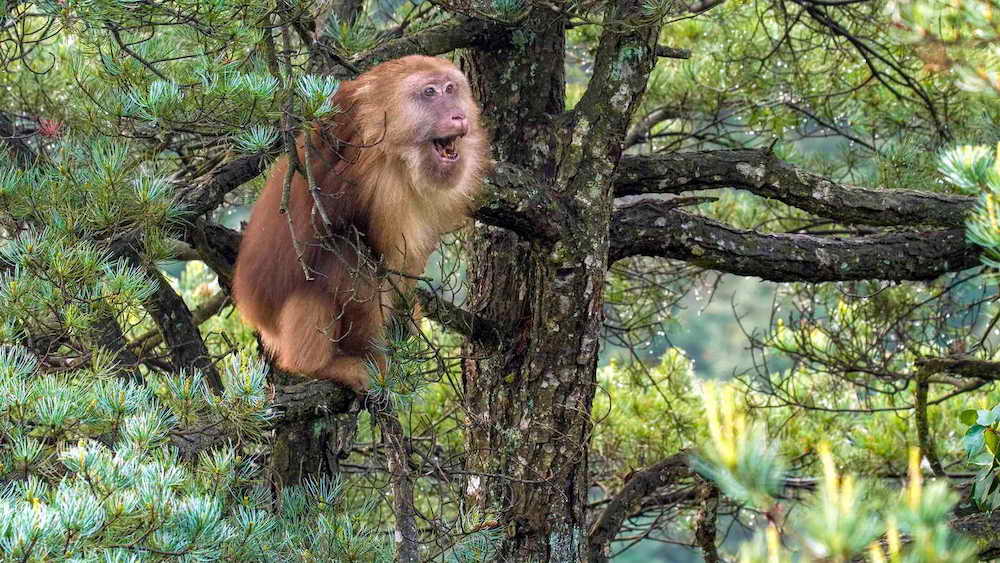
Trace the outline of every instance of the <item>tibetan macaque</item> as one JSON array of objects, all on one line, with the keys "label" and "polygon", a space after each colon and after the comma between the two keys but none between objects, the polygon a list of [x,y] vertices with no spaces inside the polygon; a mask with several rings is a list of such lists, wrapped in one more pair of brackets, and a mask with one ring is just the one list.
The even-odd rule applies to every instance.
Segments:
[{"label": "tibetan macaque", "polygon": [[298,171],[292,176],[286,214],[280,213],[289,163],[287,156],[276,163],[253,210],[239,249],[232,294],[243,319],[258,330],[262,342],[281,369],[315,378],[333,380],[362,392],[367,388],[369,363],[385,370],[385,360],[379,349],[394,306],[410,291],[443,233],[459,226],[466,220],[488,162],[488,139],[479,122],[479,111],[463,73],[450,62],[435,57],[409,56],[378,65],[355,80],[342,84],[332,101],[340,111],[297,140],[297,156],[303,171],[308,161],[318,193],[310,193],[308,180]]}]

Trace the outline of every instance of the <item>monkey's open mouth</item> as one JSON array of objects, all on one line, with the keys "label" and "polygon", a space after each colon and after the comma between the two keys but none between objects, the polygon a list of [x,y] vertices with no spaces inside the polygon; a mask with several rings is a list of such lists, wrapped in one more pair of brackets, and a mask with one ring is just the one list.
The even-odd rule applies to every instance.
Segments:
[{"label": "monkey's open mouth", "polygon": [[462,135],[455,135],[453,136],[445,137],[434,139],[432,142],[434,149],[440,159],[449,162],[453,162],[459,160],[459,154],[456,147],[456,142]]}]

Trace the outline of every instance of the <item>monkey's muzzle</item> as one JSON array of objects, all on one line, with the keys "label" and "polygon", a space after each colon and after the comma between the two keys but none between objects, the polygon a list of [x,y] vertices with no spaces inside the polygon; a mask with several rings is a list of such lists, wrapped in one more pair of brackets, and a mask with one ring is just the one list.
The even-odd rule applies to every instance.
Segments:
[{"label": "monkey's muzzle", "polygon": [[460,156],[456,146],[457,141],[462,135],[452,135],[454,136],[443,137],[435,139],[432,142],[435,151],[440,159],[447,162],[453,162],[458,160]]}]

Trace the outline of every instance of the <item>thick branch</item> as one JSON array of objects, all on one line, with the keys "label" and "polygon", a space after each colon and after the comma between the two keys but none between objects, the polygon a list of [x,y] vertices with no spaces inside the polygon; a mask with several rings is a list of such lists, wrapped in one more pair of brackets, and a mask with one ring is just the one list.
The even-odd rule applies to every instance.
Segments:
[{"label": "thick branch", "polygon": [[[499,29],[496,24],[484,20],[462,17],[454,19],[402,37],[383,42],[371,50],[358,54],[347,61],[354,70],[362,72],[382,62],[408,55],[419,54],[434,56],[451,52],[457,49],[469,47],[486,42],[492,29]],[[332,74],[343,79],[354,78],[353,70],[341,67],[331,60],[331,66],[321,69],[321,72]]]},{"label": "thick branch", "polygon": [[696,542],[702,550],[702,555],[705,563],[718,563],[722,560],[718,554],[717,541],[717,529],[716,525],[720,495],[720,491],[715,483],[702,479],[697,488],[700,505],[695,517],[694,532]]},{"label": "thick branch", "polygon": [[222,388],[221,379],[189,309],[179,294],[172,288],[159,270],[143,263],[138,253],[131,249],[118,244],[115,252],[134,265],[143,269],[156,285],[154,293],[145,301],[144,306],[157,325],[176,369],[198,370],[203,374],[211,389],[219,392]]},{"label": "thick branch", "polygon": [[925,358],[916,360],[917,366],[928,370],[932,373],[948,373],[965,377],[991,381],[1000,380],[1000,362],[977,360],[969,358]]},{"label": "thick branch", "polygon": [[965,241],[964,231],[960,229],[923,232],[904,232],[853,238],[830,238],[799,234],[763,234],[733,228],[716,221],[675,209],[668,202],[647,200],[616,211],[612,220],[610,257],[613,261],[636,255],[665,257],[685,261],[704,268],[775,281],[793,281],[816,282],[872,279],[893,280],[929,280],[948,272],[958,271],[978,265],[978,249]]},{"label": "thick branch", "polygon": [[[192,322],[197,326],[199,326],[215,315],[225,307],[230,302],[228,294],[222,291],[219,291],[192,311]],[[147,354],[163,342],[161,333],[158,331],[149,331],[134,339],[131,346],[141,354]]]},{"label": "thick branch", "polygon": [[881,190],[836,183],[780,160],[767,150],[720,150],[651,156],[627,156],[622,159],[615,184],[616,196],[650,193],[672,193],[721,187],[728,187],[744,189],[761,196],[777,200],[820,216],[847,223],[882,226],[901,225],[932,225],[957,228],[963,224],[965,216],[975,203],[974,198],[904,190]]},{"label": "thick branch", "polygon": [[335,414],[346,412],[355,396],[352,391],[332,381],[310,380],[305,380],[299,383],[283,386],[277,390],[272,406],[277,415],[274,425],[298,422],[303,422]]},{"label": "thick branch", "polygon": [[498,163],[493,173],[486,180],[486,184],[480,201],[481,205],[475,214],[476,219],[488,224],[511,230],[527,240],[556,240],[564,234],[565,226],[569,221],[567,217],[568,211],[561,206],[557,197],[545,186],[538,182],[535,175],[521,167],[506,163]]},{"label": "thick branch", "polygon": [[489,344],[497,344],[505,333],[502,327],[497,323],[463,309],[425,289],[417,288],[414,293],[426,317],[434,320],[446,328],[473,340]]},{"label": "thick branch", "polygon": [[98,342],[101,347],[114,355],[116,365],[115,369],[123,377],[138,384],[143,379],[138,368],[140,362],[138,358],[130,349],[118,319],[113,316],[110,311],[102,311],[95,326]]},{"label": "thick branch", "polygon": [[37,156],[28,144],[18,134],[17,128],[7,113],[0,112],[0,151],[8,148],[16,166],[23,169],[30,167],[35,161]]},{"label": "thick branch", "polygon": [[656,45],[655,52],[656,56],[662,58],[687,59],[691,58],[691,50],[689,49],[678,48],[661,45]]},{"label": "thick branch", "polygon": [[628,148],[644,141],[648,138],[652,128],[661,122],[666,120],[678,118],[681,114],[674,109],[669,107],[660,107],[650,112],[630,128],[624,142],[624,147]]},{"label": "thick branch", "polygon": [[181,297],[169,284],[161,272],[156,268],[145,263],[137,250],[124,241],[118,241],[112,244],[114,254],[122,258],[130,264],[144,271],[152,280],[156,287],[153,293],[143,304],[155,323],[169,352],[175,369],[199,370],[205,377],[211,389],[218,391],[222,389],[221,379],[189,309]]},{"label": "thick branch", "polygon": [[[274,427],[320,419],[335,414],[347,412],[355,396],[353,392],[338,384],[328,381],[311,380],[277,388],[271,408],[275,415],[270,424]],[[232,440],[232,432],[217,423],[208,423],[196,428],[185,429],[171,434],[171,441],[185,459],[192,459],[200,452]]]},{"label": "thick branch", "polygon": [[589,533],[588,547],[589,553],[589,561],[597,563],[605,563],[609,561],[609,545],[618,533],[624,521],[639,505],[642,500],[658,489],[671,484],[681,478],[694,476],[688,464],[688,453],[682,452],[669,457],[645,469],[632,474],[623,487],[609,502],[594,523]]},{"label": "thick branch", "polygon": [[228,289],[231,285],[241,237],[238,231],[201,219],[197,219],[190,224],[183,234],[184,240],[197,250],[200,257],[218,276],[220,286]]},{"label": "thick branch", "polygon": [[242,157],[218,166],[201,178],[192,186],[179,190],[180,200],[189,214],[193,216],[198,216],[214,210],[222,203],[226,195],[247,182],[255,178],[265,171],[271,160],[271,155],[264,153]]},{"label": "thick branch", "polygon": [[581,161],[577,166],[568,158],[561,163],[561,174],[565,175],[575,167],[579,178],[577,189],[587,189],[604,181],[604,172],[613,173],[612,167],[617,163],[629,122],[636,107],[646,89],[649,75],[656,63],[659,28],[658,22],[650,22],[642,2],[634,0],[620,0],[608,4],[604,20],[617,23],[603,27],[600,40],[594,56],[593,72],[583,95],[572,112],[578,119],[572,138],[578,139]]}]

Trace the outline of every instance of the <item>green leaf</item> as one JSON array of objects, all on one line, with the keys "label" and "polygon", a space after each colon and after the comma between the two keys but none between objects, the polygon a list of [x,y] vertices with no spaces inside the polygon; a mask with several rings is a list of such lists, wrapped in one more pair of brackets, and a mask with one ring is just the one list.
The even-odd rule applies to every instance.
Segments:
[{"label": "green leaf", "polygon": [[973,497],[981,507],[985,507],[986,503],[986,497],[995,482],[996,474],[986,468],[977,475],[973,490]]},{"label": "green leaf", "polygon": [[974,465],[981,466],[991,467],[993,465],[996,458],[993,454],[987,451],[983,451],[969,458],[969,463]]},{"label": "green leaf", "polygon": [[1000,488],[994,488],[992,492],[989,496],[987,502],[987,506],[990,511],[1000,506]]},{"label": "green leaf", "polygon": [[977,424],[984,426],[990,426],[996,423],[998,419],[996,413],[992,410],[978,410]]},{"label": "green leaf", "polygon": [[977,411],[973,409],[968,409],[961,412],[959,416],[961,422],[967,425],[971,426],[977,423],[978,416]]},{"label": "green leaf", "polygon": [[989,452],[996,456],[998,444],[1000,444],[1000,439],[995,431],[991,430],[984,433],[985,446],[989,449]]},{"label": "green leaf", "polygon": [[986,428],[987,427],[977,424],[969,428],[963,439],[963,444],[968,457],[972,457],[982,451],[984,444],[984,439],[983,435]]}]

